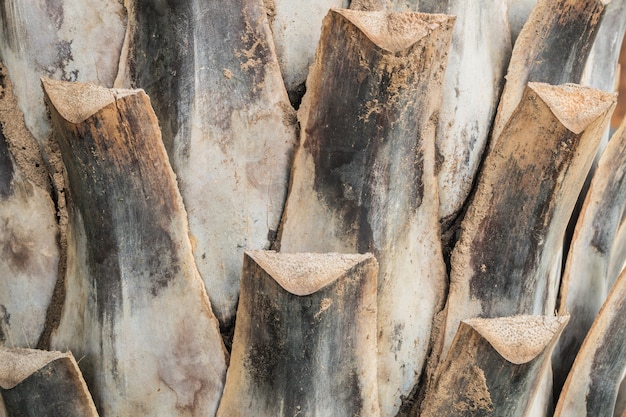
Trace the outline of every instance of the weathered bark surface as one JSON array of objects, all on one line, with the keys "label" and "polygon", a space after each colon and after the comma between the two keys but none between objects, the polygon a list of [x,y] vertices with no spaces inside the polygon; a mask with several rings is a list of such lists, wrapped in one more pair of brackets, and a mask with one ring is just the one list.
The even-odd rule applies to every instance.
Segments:
[{"label": "weathered bark surface", "polygon": [[456,16],[446,73],[442,102],[436,136],[437,163],[439,190],[439,217],[448,221],[454,220],[470,192],[487,140],[498,103],[504,80],[504,74],[511,55],[511,44],[506,2],[502,1],[430,0],[415,1],[368,0],[352,2],[350,7],[357,10],[418,11],[426,13],[443,13]]},{"label": "weathered bark surface", "polygon": [[[616,78],[618,71],[618,61],[622,43],[626,29],[626,0],[612,0],[607,6],[602,19],[602,23],[599,29],[592,48],[583,73],[581,84],[609,92],[617,92]],[[596,156],[596,164],[609,139],[609,129],[607,129],[600,145],[598,153]]]},{"label": "weathered bark surface", "polygon": [[553,269],[558,260],[565,230],[571,213],[615,104],[615,95],[574,85],[552,86],[541,83],[530,83],[517,110],[512,115],[495,147],[489,150],[476,186],[476,191],[461,226],[461,235],[452,255],[451,264],[450,289],[446,310],[445,337],[443,343],[444,355],[450,345],[460,321],[470,317],[496,317],[524,314],[549,315],[555,311],[558,286],[558,276]]},{"label": "weathered bark surface", "polygon": [[514,45],[524,25],[528,19],[533,9],[537,3],[537,0],[507,0],[508,17],[511,35],[511,43]]},{"label": "weathered bark surface", "polygon": [[582,78],[582,84],[608,92],[612,92],[616,91],[616,77],[618,61],[625,30],[626,30],[626,0],[611,0],[606,7],[605,11],[592,48],[590,52]]},{"label": "weathered bark surface", "polygon": [[382,416],[394,416],[403,399],[418,382],[428,348],[433,316],[441,308],[446,286],[446,275],[442,257],[437,214],[437,191],[434,164],[434,136],[453,17],[408,13],[392,14],[333,9],[324,21],[321,40],[307,83],[308,89],[299,112],[303,135],[294,163],[292,183],[281,228],[280,249],[285,252],[373,252],[380,263],[378,282],[378,372]]},{"label": "weathered bark surface", "polygon": [[555,417],[576,416],[612,416],[618,391],[622,377],[626,368],[626,328],[624,324],[624,318],[626,314],[626,273],[622,273],[619,278],[595,320],[581,347],[561,393],[555,413]]},{"label": "weathered bark surface", "polygon": [[373,255],[337,254],[282,253],[254,251],[245,253],[241,292],[231,361],[224,393],[218,413],[219,417],[234,417],[254,415],[258,417],[289,417],[297,415],[349,417],[380,416],[377,394],[376,361],[376,293],[377,263]]},{"label": "weathered bark surface", "polygon": [[[47,311],[57,279],[57,270],[59,259],[59,249],[57,239],[58,230],[55,215],[55,208],[50,196],[45,168],[35,140],[25,127],[23,115],[19,110],[6,69],[0,65],[0,345],[8,347],[35,347],[43,331]],[[35,155],[31,160],[27,155]]]},{"label": "weathered bark surface", "polygon": [[56,82],[45,79],[44,84],[53,123],[67,171],[69,192],[68,262],[65,303],[59,327],[52,337],[52,348],[68,348],[82,358],[80,364],[99,411],[105,416],[211,416],[215,414],[225,375],[225,354],[218,327],[192,256],[185,210],[161,138],[157,120],[144,91],[112,90],[84,84]]},{"label": "weathered bark surface", "polygon": [[287,191],[289,168],[296,136],[295,118],[283,84],[265,12],[257,0],[217,1],[188,0],[172,2],[146,0],[126,0],[129,17],[127,43],[128,57],[123,60],[121,75],[115,85],[145,88],[151,98],[162,127],[164,141],[188,212],[190,229],[194,240],[194,258],[207,289],[215,313],[222,325],[229,326],[234,318],[239,289],[243,249],[267,249],[275,236]]},{"label": "weathered bark surface", "polygon": [[316,1],[302,0],[263,0],[269,18],[279,64],[284,82],[292,102],[300,98],[304,90],[304,85],[310,66],[313,62],[316,48],[321,33],[322,20],[331,8],[347,8],[350,2],[349,0],[320,0]]},{"label": "weathered bark surface", "polygon": [[595,318],[618,277],[619,271],[609,271],[609,264],[614,263],[624,263],[625,258],[623,253],[614,253],[613,247],[626,210],[626,124],[623,124],[610,141],[599,162],[577,223],[564,272],[560,293],[561,304],[558,309],[561,314],[566,311],[573,316],[570,324],[563,334],[555,351],[554,365],[555,385],[560,388],[563,384],[579,349]]},{"label": "weathered bark surface", "polygon": [[44,76],[60,80],[90,82],[105,86],[112,86],[117,73],[120,53],[125,33],[126,17],[123,5],[117,0],[31,0],[26,2],[19,0],[3,0],[0,4],[0,56],[11,77],[20,108],[24,112],[25,124],[40,144],[44,144],[50,132],[43,95],[40,84],[40,77]]},{"label": "weathered bark surface", "polygon": [[51,352],[26,349],[6,349],[0,347],[0,389],[7,413],[10,417],[44,416],[51,417],[97,417],[98,415],[91,396],[72,353]]},{"label": "weathered bark surface", "polygon": [[545,316],[515,316],[490,319],[469,319],[461,322],[448,356],[439,368],[435,383],[426,398],[420,416],[425,417],[467,416],[523,416],[528,412],[531,400],[538,386],[539,380],[548,367],[552,350],[570,316],[551,317]]},{"label": "weathered bark surface", "polygon": [[579,83],[590,51],[599,28],[607,0],[540,0],[535,7],[520,33],[513,50],[506,77],[506,82],[496,114],[490,147],[495,146],[507,122],[518,105],[528,82],[542,82],[554,85],[569,83]]},{"label": "weathered bark surface", "polygon": [[443,100],[439,116],[436,139],[439,193],[439,218],[449,221],[454,219],[468,197],[484,151],[504,82],[504,76],[511,54],[511,44],[506,5],[505,1],[449,0],[421,0],[418,10],[428,13],[444,13],[456,16],[445,80]]}]

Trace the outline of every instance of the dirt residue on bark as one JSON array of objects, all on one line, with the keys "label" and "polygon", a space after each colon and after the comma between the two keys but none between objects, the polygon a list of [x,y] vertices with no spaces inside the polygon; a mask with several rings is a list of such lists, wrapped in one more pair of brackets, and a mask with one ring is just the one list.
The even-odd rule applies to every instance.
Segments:
[{"label": "dirt residue on bark", "polygon": [[0,62],[0,123],[3,133],[7,140],[11,154],[16,164],[25,177],[39,187],[50,192],[50,182],[43,158],[36,140],[26,127],[23,115],[18,106],[17,99],[13,93],[12,85],[6,68]]},{"label": "dirt residue on bark", "polygon": [[54,138],[50,137],[42,150],[37,141],[25,125],[24,116],[18,106],[17,99],[13,92],[12,85],[6,68],[0,63],[0,124],[11,154],[18,168],[27,179],[37,186],[49,193],[56,206],[57,211],[58,233],[58,243],[60,250],[60,256],[58,264],[57,281],[48,311],[44,330],[37,345],[38,349],[48,349],[50,336],[52,332],[58,325],[65,297],[66,244],[67,213],[65,201],[65,183],[63,175],[63,166],[58,147]]}]

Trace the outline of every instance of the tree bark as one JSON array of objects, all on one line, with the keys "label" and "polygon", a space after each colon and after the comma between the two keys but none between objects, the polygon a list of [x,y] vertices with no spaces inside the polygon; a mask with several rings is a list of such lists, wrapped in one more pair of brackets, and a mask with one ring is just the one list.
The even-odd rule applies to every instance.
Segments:
[{"label": "tree bark", "polygon": [[442,345],[444,354],[448,350],[460,321],[470,317],[496,317],[524,314],[548,315],[555,310],[559,280],[553,269],[558,260],[565,230],[571,213],[615,104],[615,95],[570,84],[556,87],[541,83],[530,83],[519,106],[510,119],[495,146],[489,150],[476,187],[476,191],[461,226],[461,235],[452,255],[451,264],[450,289],[446,310],[445,336]]},{"label": "tree bark", "polygon": [[152,99],[163,130],[163,138],[188,212],[190,229],[194,242],[194,257],[221,326],[232,326],[238,295],[243,249],[268,249],[275,236],[287,191],[289,169],[296,136],[295,118],[282,81],[266,14],[256,0],[212,1],[189,0],[165,3],[151,0],[127,0],[126,5],[129,11],[129,27],[126,45],[129,57],[122,60],[121,76],[115,85],[145,88]]},{"label": "tree bark", "polygon": [[626,350],[624,346],[626,339],[626,329],[623,324],[623,319],[626,312],[626,273],[622,273],[596,318],[583,343],[568,376],[560,396],[554,416],[558,417],[573,416],[612,416],[618,391],[622,377],[626,368]]},{"label": "tree bark", "polygon": [[616,280],[620,271],[609,271],[610,263],[624,263],[624,254],[616,253],[613,249],[626,209],[626,173],[623,168],[626,164],[626,124],[622,124],[609,143],[599,162],[577,223],[564,272],[560,292],[560,301],[559,311],[562,315],[566,311],[572,315],[570,326],[565,330],[555,351],[554,360],[555,386],[559,389],[563,384],[579,349],[593,322]]},{"label": "tree bark", "polygon": [[554,85],[569,83],[580,83],[583,71],[594,40],[598,31],[607,0],[539,0],[523,28],[514,46],[506,77],[506,82],[497,111],[489,147],[494,147],[507,122],[518,105],[528,82],[542,82]]},{"label": "tree bark", "polygon": [[68,264],[65,305],[59,326],[52,338],[52,346],[69,348],[82,357],[81,366],[100,412],[112,416],[214,416],[222,391],[226,368],[225,354],[218,327],[193,260],[184,208],[161,139],[157,120],[144,91],[112,90],[89,85],[44,80],[43,84],[68,177],[69,197]]},{"label": "tree bark", "polygon": [[294,0],[263,0],[268,15],[282,76],[292,104],[298,104],[305,90],[304,86],[310,66],[313,62],[317,43],[320,37],[322,20],[331,8],[347,8],[350,2],[349,0],[298,1]]},{"label": "tree bark", "polygon": [[0,253],[2,260],[0,264],[0,345],[8,347],[36,347],[43,330],[56,281],[60,254],[57,241],[58,233],[54,205],[49,194],[50,186],[36,140],[25,127],[23,115],[19,109],[6,69],[0,65]]},{"label": "tree bark", "polygon": [[533,395],[544,372],[549,365],[551,352],[561,332],[567,323],[569,316],[554,317],[540,316],[515,316],[490,319],[469,319],[461,322],[448,356],[439,369],[436,381],[426,398],[420,416],[424,417],[473,416],[523,416],[528,412]]},{"label": "tree bark", "polygon": [[404,395],[408,395],[419,380],[427,351],[433,316],[442,306],[446,282],[438,225],[436,182],[434,167],[434,137],[447,49],[450,41],[453,18],[441,15],[403,14],[333,10],[325,20],[315,62],[307,81],[308,89],[299,113],[303,136],[294,163],[291,187],[282,223],[280,249],[285,252],[373,252],[380,263],[378,282],[378,371],[382,416],[395,416]]},{"label": "tree bark", "polygon": [[11,417],[43,416],[54,417],[99,417],[93,401],[72,353],[51,352],[26,349],[7,349],[0,347],[0,389],[7,413]]},{"label": "tree bark", "polygon": [[439,192],[439,215],[446,229],[459,213],[471,190],[487,141],[498,104],[503,85],[504,74],[511,55],[511,44],[506,5],[504,1],[422,0],[419,5],[419,10],[428,13],[445,13],[456,17],[446,74],[436,139],[437,161]]},{"label": "tree bark", "polygon": [[117,0],[31,0],[27,2],[19,0],[3,0],[0,4],[0,16],[2,23],[0,42],[0,55],[11,77],[20,109],[24,114],[26,126],[42,147],[50,134],[43,94],[40,84],[40,77],[48,77],[68,81],[89,82],[105,86],[112,87],[117,73],[120,54],[124,38],[126,15],[122,4]]},{"label": "tree bark", "polygon": [[253,415],[260,417],[270,417],[302,415],[347,417],[380,415],[377,393],[376,364],[376,292],[377,263],[373,255],[317,254],[287,254],[272,252],[251,251],[246,253],[244,260],[241,295],[238,311],[231,365],[228,372],[225,390],[218,413],[218,417],[235,417]]}]

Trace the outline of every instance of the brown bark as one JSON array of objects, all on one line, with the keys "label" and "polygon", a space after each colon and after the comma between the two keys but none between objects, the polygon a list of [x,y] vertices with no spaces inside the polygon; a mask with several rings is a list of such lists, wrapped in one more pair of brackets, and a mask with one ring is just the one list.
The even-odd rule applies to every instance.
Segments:
[{"label": "brown bark", "polygon": [[202,416],[214,414],[222,391],[225,374],[225,354],[218,327],[192,256],[185,211],[161,139],[157,120],[145,92],[138,90],[114,90],[83,84],[45,80],[43,84],[48,100],[53,124],[67,171],[69,194],[68,264],[65,305],[59,326],[52,338],[52,347],[68,348],[82,357],[80,364],[97,406],[103,415],[184,416]]},{"label": "brown bark", "polygon": [[441,364],[435,381],[424,402],[420,417],[487,416],[511,417],[525,415],[542,376],[549,364],[551,352],[561,332],[567,323],[569,316],[554,317],[540,316],[516,316],[490,319],[470,319],[462,321],[446,360]]},{"label": "brown bark", "polygon": [[18,107],[18,102],[5,68],[0,64],[0,345],[8,347],[35,347],[43,331],[46,320],[46,312],[50,304],[57,277],[57,269],[59,262],[58,232],[53,201],[50,196],[50,187],[41,155],[35,139],[25,127],[24,116]]},{"label": "brown bark", "polygon": [[0,347],[0,391],[8,416],[13,417],[41,416],[54,417],[97,417],[98,415],[91,396],[72,353],[51,352],[28,349],[7,349]]},{"label": "brown bark", "polygon": [[559,254],[568,220],[595,154],[601,137],[615,104],[615,95],[570,84],[556,87],[541,83],[530,83],[518,107],[511,117],[495,146],[489,150],[476,186],[476,192],[461,226],[461,235],[452,255],[450,291],[446,309],[445,338],[443,342],[443,353],[447,351],[460,320],[471,317],[496,317],[524,314],[548,315],[555,311],[559,276],[554,270],[560,261]]},{"label": "brown bark", "polygon": [[419,6],[420,11],[430,13],[444,13],[456,16],[448,64],[446,70],[443,98],[437,129],[436,142],[439,197],[439,216],[443,224],[444,233],[458,215],[470,193],[485,149],[503,86],[504,74],[511,55],[511,40],[505,1],[421,0]]},{"label": "brown bark", "polygon": [[623,345],[626,340],[626,328],[623,324],[626,313],[626,273],[622,273],[613,288],[587,335],[574,362],[561,393],[554,416],[558,417],[573,416],[612,416],[621,380],[626,368],[626,350]]},{"label": "brown bark", "polygon": [[506,82],[498,108],[489,147],[493,147],[498,141],[502,131],[521,99],[528,82],[540,82],[556,85],[568,83],[580,83],[583,71],[594,40],[598,31],[607,0],[540,0],[534,8],[518,37],[514,46],[506,77]]},{"label": "brown bark", "polygon": [[626,174],[623,168],[626,164],[626,124],[622,124],[609,143],[598,164],[577,223],[564,272],[560,293],[561,303],[558,310],[562,313],[566,311],[573,316],[570,325],[564,332],[555,352],[554,362],[555,384],[558,389],[562,386],[581,345],[600,309],[604,303],[620,272],[610,269],[611,264],[623,264],[626,259],[619,249],[615,247],[626,210]]},{"label": "brown bark", "polygon": [[258,0],[180,0],[176,1],[126,0],[130,18],[126,45],[129,56],[123,57],[116,86],[145,88],[152,100],[163,131],[163,139],[188,212],[190,229],[194,244],[194,258],[205,285],[215,313],[221,325],[227,328],[233,323],[238,297],[242,254],[245,249],[268,249],[275,237],[287,192],[289,169],[296,138],[296,121],[281,76],[265,11]]},{"label": "brown bark", "polygon": [[377,262],[372,255],[284,253],[253,251],[246,253],[244,260],[241,295],[238,309],[233,351],[224,394],[217,415],[221,417],[235,417],[253,415],[260,417],[290,417],[295,415],[361,417],[380,415],[377,394],[376,367],[376,288]]},{"label": "brown bark", "polygon": [[325,19],[316,59],[307,81],[308,89],[299,112],[302,136],[295,159],[290,191],[281,227],[280,250],[286,252],[373,252],[380,264],[378,280],[378,367],[381,408],[384,416],[395,415],[403,399],[418,382],[429,346],[433,315],[441,309],[446,285],[446,277],[441,250],[437,210],[437,191],[434,161],[434,136],[453,17],[407,13],[362,12],[334,9]]}]

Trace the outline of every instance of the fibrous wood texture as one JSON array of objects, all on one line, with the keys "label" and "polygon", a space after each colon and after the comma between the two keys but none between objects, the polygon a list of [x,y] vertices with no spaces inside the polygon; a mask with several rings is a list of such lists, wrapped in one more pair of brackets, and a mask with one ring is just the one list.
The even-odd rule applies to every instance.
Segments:
[{"label": "fibrous wood texture", "polygon": [[218,417],[234,417],[254,415],[258,417],[290,417],[296,415],[349,417],[358,416],[380,416],[377,394],[376,361],[376,295],[377,263],[373,255],[299,253],[295,254],[254,251],[245,253],[240,301],[238,309],[232,356],[225,389],[218,413]]},{"label": "fibrous wood texture", "polygon": [[7,349],[0,347],[0,391],[9,417],[17,417],[43,416],[52,417],[99,417],[93,401],[75,360],[71,353],[52,352],[27,349]]},{"label": "fibrous wood texture", "polygon": [[505,125],[518,105],[528,82],[542,82],[554,85],[569,83],[580,83],[584,68],[598,30],[605,7],[609,0],[540,0],[534,8],[515,43],[507,72],[505,85],[498,108],[491,138],[490,147],[495,146]]},{"label": "fibrous wood texture", "polygon": [[394,416],[402,400],[418,382],[428,348],[433,316],[442,306],[446,282],[439,235],[434,157],[434,136],[453,17],[408,13],[365,12],[335,9],[325,18],[320,44],[307,83],[307,91],[299,112],[302,134],[293,169],[292,182],[281,229],[280,250],[284,252],[373,252],[380,263],[378,282],[378,373],[382,416]]},{"label": "fibrous wood texture", "polygon": [[553,86],[541,83],[530,83],[518,107],[511,117],[495,146],[489,150],[476,186],[476,191],[461,226],[461,235],[451,257],[450,290],[446,310],[445,338],[443,344],[443,352],[447,351],[460,321],[469,317],[495,317],[523,314],[549,315],[555,310],[559,276],[552,271],[557,263],[567,222],[594,157],[601,137],[615,104],[615,95],[575,85]]},{"label": "fibrous wood texture", "polygon": [[456,217],[469,194],[482,157],[503,86],[504,74],[511,55],[511,40],[505,1],[451,0],[422,0],[419,4],[419,11],[430,13],[444,13],[456,16],[448,63],[446,71],[442,106],[439,115],[436,139],[439,193],[439,217],[448,223]]},{"label": "fibrous wood texture", "polygon": [[596,318],[583,343],[568,376],[560,396],[555,413],[555,417],[576,416],[612,416],[620,383],[626,369],[626,329],[623,324],[623,319],[626,312],[626,273],[622,273]]},{"label": "fibrous wood texture", "polygon": [[576,355],[595,318],[618,277],[621,270],[609,270],[612,263],[623,265],[626,259],[619,249],[614,251],[614,244],[619,241],[618,236],[626,208],[626,125],[622,124],[603,153],[593,178],[577,223],[564,272],[560,292],[560,312],[567,312],[572,315],[570,325],[565,330],[555,350],[554,367],[556,384],[560,388],[565,380]]},{"label": "fibrous wood texture", "polygon": [[220,323],[225,326],[232,324],[236,309],[243,249],[267,249],[275,236],[286,195],[289,169],[295,138],[295,119],[281,76],[266,15],[259,2],[254,0],[220,1],[187,0],[174,2],[146,0],[127,0],[125,4],[129,12],[129,25],[126,44],[128,55],[122,59],[122,70],[115,85],[145,88],[152,99],[163,130],[163,138],[188,212],[190,229],[193,237],[195,260]]},{"label": "fibrous wood texture", "polygon": [[264,0],[264,5],[269,18],[274,43],[283,79],[291,100],[299,99],[304,90],[304,84],[308,73],[309,67],[313,62],[317,43],[320,35],[322,20],[330,8],[345,8],[349,6],[350,0],[324,0],[320,1],[298,0]]},{"label": "fibrous wood texture", "polygon": [[60,324],[52,338],[52,347],[68,348],[81,357],[80,365],[100,412],[107,416],[214,416],[222,390],[226,367],[224,350],[218,327],[192,256],[185,213],[180,195],[161,140],[158,123],[146,94],[139,90],[111,90],[91,85],[44,80],[44,85],[55,131],[67,171],[69,194],[68,264],[65,302]]},{"label": "fibrous wood texture", "polygon": [[530,401],[538,387],[538,383],[543,372],[549,363],[552,350],[569,317],[527,316],[515,316],[489,319],[468,319],[461,322],[448,356],[439,369],[435,383],[424,401],[421,417],[474,416],[489,416],[510,417],[527,415]]},{"label": "fibrous wood texture", "polygon": [[626,28],[626,0],[611,0],[606,7],[603,15],[601,24],[598,30],[585,67],[582,78],[582,84],[609,92],[616,92],[616,86],[615,82],[617,73],[618,60],[624,35]]},{"label": "fibrous wood texture", "polygon": [[50,132],[40,82],[42,76],[69,81],[89,82],[111,87],[116,76],[125,32],[126,16],[123,5],[117,0],[31,0],[26,2],[18,0],[3,0],[0,4],[0,56],[10,75],[26,125],[40,144],[44,144]]},{"label": "fibrous wood texture", "polygon": [[[58,231],[55,215],[55,208],[49,193],[50,187],[36,141],[25,127],[23,115],[19,109],[5,68],[0,65],[0,290],[0,345],[8,347],[36,347],[44,328],[46,314],[57,278],[57,269],[59,260]],[[19,160],[13,156],[19,154]]]}]

